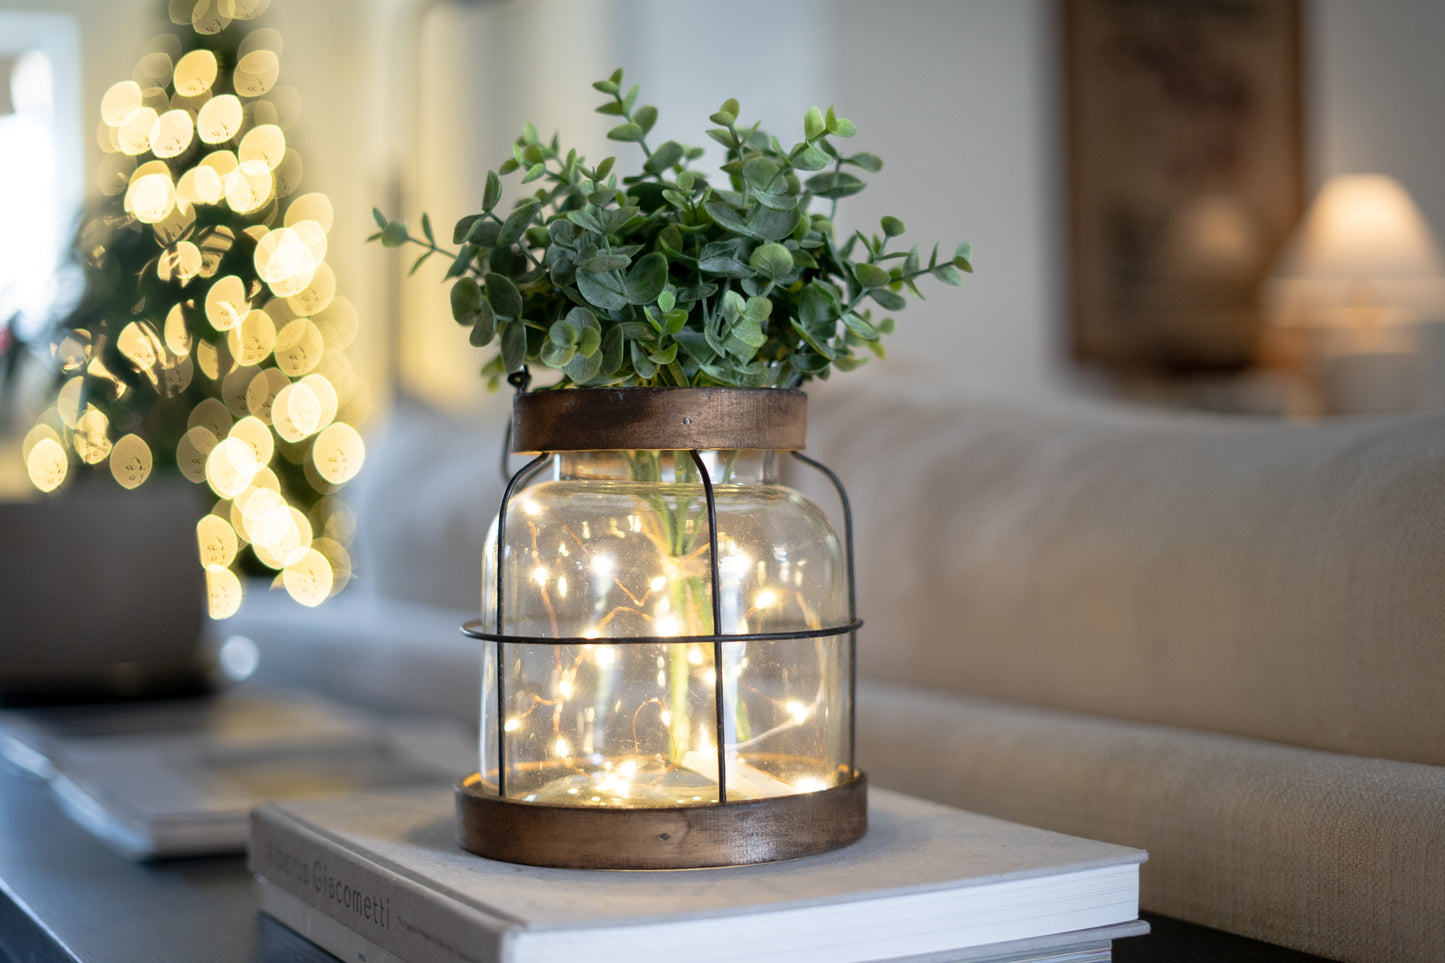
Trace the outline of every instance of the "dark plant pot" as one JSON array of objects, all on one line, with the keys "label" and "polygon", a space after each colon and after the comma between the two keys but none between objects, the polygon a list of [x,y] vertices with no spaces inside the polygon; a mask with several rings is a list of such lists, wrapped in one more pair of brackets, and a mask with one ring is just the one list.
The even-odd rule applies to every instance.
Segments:
[{"label": "dark plant pot", "polygon": [[0,703],[13,705],[136,698],[193,693],[205,689],[211,674],[201,646],[206,607],[204,571],[198,561],[195,525],[206,510],[199,489],[183,480],[154,478],[136,490],[126,491],[107,485],[81,485],[48,499],[0,504],[0,532],[5,533],[0,563]]}]

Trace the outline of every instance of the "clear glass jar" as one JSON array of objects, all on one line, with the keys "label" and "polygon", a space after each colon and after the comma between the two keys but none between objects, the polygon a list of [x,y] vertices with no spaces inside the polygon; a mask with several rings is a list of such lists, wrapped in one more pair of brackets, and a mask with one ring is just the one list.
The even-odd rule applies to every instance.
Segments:
[{"label": "clear glass jar", "polygon": [[[822,509],[778,481],[779,452],[752,450],[698,452],[713,486],[717,526],[717,585],[713,578],[705,489],[690,451],[616,450],[553,453],[541,478],[515,490],[506,506],[500,625],[497,621],[497,521],[492,526],[483,556],[482,627],[519,640],[484,643],[480,774],[504,798],[585,807],[703,806],[826,790],[851,780],[849,633],[819,634],[818,630],[846,626],[850,619],[844,549]],[[707,636],[788,634],[802,637],[718,641]],[[719,760],[726,766],[720,793]]]}]

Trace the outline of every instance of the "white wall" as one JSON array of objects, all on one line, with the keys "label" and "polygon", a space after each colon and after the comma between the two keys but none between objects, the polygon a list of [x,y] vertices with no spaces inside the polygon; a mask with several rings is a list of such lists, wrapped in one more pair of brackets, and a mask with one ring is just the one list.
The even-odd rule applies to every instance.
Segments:
[{"label": "white wall", "polygon": [[1445,4],[1435,0],[1388,0],[1382,3],[1360,3],[1356,0],[1314,0],[1309,9],[1307,58],[1310,193],[1331,175],[1362,172],[1383,173],[1396,177],[1409,190],[1437,235],[1445,238],[1445,128],[1440,107],[1445,94]]},{"label": "white wall", "polygon": [[1062,128],[1054,5],[1048,2],[968,2],[920,0],[882,4],[865,0],[823,3],[830,24],[829,97],[859,128],[857,146],[883,156],[886,165],[848,213],[852,226],[873,231],[884,213],[900,217],[925,253],[937,241],[946,257],[961,239],[973,243],[975,272],[960,289],[934,284],[922,287],[926,302],[914,302],[899,316],[887,363],[860,370],[872,377],[929,378],[959,389],[1030,395],[1059,391],[1066,383],[1063,313],[1067,305],[1063,258]]}]

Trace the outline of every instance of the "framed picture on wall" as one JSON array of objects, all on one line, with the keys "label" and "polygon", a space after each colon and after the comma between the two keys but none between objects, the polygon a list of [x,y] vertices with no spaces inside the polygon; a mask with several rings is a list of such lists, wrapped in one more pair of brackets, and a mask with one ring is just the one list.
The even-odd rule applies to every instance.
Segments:
[{"label": "framed picture on wall", "polygon": [[1121,372],[1180,374],[1237,370],[1253,362],[1263,326],[1257,293],[1303,208],[1300,3],[1296,0],[1062,0],[1072,288],[1071,346],[1078,362]]}]

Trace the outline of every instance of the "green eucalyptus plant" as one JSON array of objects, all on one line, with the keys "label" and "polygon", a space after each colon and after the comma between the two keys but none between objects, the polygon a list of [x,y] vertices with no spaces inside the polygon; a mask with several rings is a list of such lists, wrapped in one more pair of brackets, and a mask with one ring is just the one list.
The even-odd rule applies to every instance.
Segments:
[{"label": "green eucalyptus plant", "polygon": [[[873,306],[893,313],[905,307],[904,290],[922,298],[916,282],[926,274],[954,286],[972,269],[967,242],[941,261],[936,244],[925,263],[917,246],[890,249],[905,230],[898,218],[882,217],[879,234],[855,233],[839,244],[833,228],[838,202],[866,187],[857,172],[876,173],[883,162],[870,153],[843,154],[833,142],[855,134],[853,123],[813,107],[803,117],[803,139],[789,150],[757,125],[741,126],[737,100],[725,101],[705,133],[726,149],[725,188],[689,167],[704,151],[669,140],[652,149],[647,139],[657,120],[657,108],[637,105],[638,86],[622,93],[622,70],[592,85],[608,97],[598,112],[620,118],[608,139],[637,144],[644,156],[640,172],[617,179],[612,156],[591,167],[574,149],[563,154],[556,137],[545,143],[530,122],[513,145],[513,157],[486,175],[481,211],[456,222],[451,251],[438,244],[428,216],[422,216],[422,238],[375,210],[379,231],[370,238],[392,248],[414,243],[424,248],[411,273],[436,253],[450,258],[451,312],[479,348],[498,341],[500,349],[481,370],[494,388],[505,377],[539,364],[561,372],[557,386],[717,386],[790,388],[864,363],[859,348],[884,356],[879,338],[894,328],[892,316],[873,320]],[[540,185],[503,214],[501,176],[521,171],[521,183]],[[812,211],[815,201],[827,202],[827,213]]]}]

